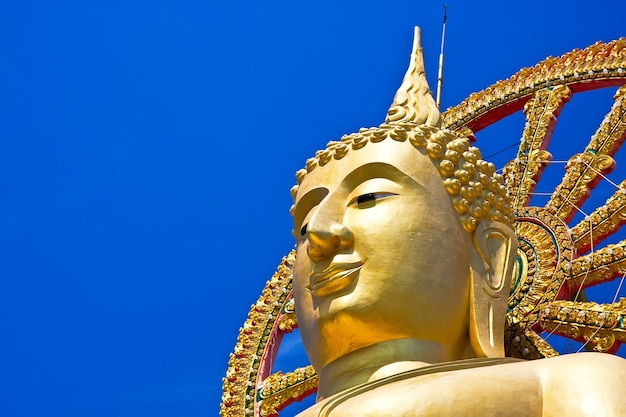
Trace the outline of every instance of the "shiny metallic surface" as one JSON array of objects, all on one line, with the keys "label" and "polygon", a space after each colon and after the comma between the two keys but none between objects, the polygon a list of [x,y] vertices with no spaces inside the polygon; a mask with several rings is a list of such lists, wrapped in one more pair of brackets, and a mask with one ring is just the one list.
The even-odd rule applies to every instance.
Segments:
[{"label": "shiny metallic surface", "polygon": [[[597,352],[612,352],[624,339],[625,299],[607,305],[563,299],[566,290],[609,280],[623,272],[624,241],[584,257],[575,257],[594,243],[588,229],[597,226],[605,235],[594,235],[595,243],[621,226],[623,187],[586,222],[569,229],[572,207],[567,201],[581,201],[595,177],[611,166],[611,158],[624,137],[626,114],[622,101],[625,87],[619,88],[613,108],[589,145],[592,152],[572,156],[568,173],[545,207],[527,207],[529,196],[551,156],[545,149],[558,113],[574,91],[586,90],[593,81],[623,84],[626,43],[624,39],[549,59],[473,96],[441,117],[426,82],[417,29],[411,63],[383,125],[348,135],[317,152],[296,175],[298,184],[292,188],[296,249],[285,258],[252,309],[242,330],[225,379],[222,416],[273,415],[284,405],[317,389],[317,403],[299,416],[626,416],[626,360],[609,354],[584,353],[559,356],[534,330],[548,329],[585,342]],[[520,146],[520,157],[510,162],[500,176],[471,143],[472,130],[507,98],[512,106],[523,106],[527,121]],[[298,325],[311,366],[269,376],[272,350],[282,333]]]}]

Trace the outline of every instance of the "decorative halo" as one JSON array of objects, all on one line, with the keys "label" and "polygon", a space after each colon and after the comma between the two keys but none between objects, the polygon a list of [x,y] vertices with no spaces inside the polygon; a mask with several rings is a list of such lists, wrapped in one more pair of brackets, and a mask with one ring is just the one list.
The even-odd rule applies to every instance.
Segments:
[{"label": "decorative halo", "polygon": [[[626,137],[626,37],[609,43],[597,43],[582,50],[575,50],[557,58],[549,58],[530,68],[524,68],[509,78],[471,95],[457,106],[449,109],[443,114],[443,126],[463,137],[473,138],[473,134],[523,108],[526,122],[516,158],[503,169],[516,218],[515,228],[520,245],[510,297],[505,338],[507,356],[534,359],[558,354],[540,335],[543,331],[584,342],[587,349],[612,353],[626,340],[626,297],[605,305],[584,301],[582,289],[626,275],[626,241],[599,247],[606,237],[616,232],[626,220],[626,180],[615,186],[615,193],[578,224],[569,225],[594,186],[614,165],[613,156]],[[283,335],[297,327],[293,305],[291,277],[295,255],[292,250],[282,261],[273,277],[268,281],[258,301],[251,308],[247,319],[241,330],[224,379],[220,413],[221,417],[272,416],[291,402],[300,399],[316,390],[318,379],[310,365],[285,373],[272,373],[272,365]],[[564,176],[543,207],[527,207],[531,196],[545,166],[550,162],[551,156],[546,149],[561,108],[575,93],[612,86],[621,86],[615,95],[613,105],[584,150],[568,159]]]}]

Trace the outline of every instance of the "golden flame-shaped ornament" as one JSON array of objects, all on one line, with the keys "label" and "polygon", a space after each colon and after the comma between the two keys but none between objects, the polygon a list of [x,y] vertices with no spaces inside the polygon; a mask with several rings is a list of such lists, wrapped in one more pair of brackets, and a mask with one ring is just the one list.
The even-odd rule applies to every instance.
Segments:
[{"label": "golden flame-shaped ornament", "polygon": [[429,87],[426,79],[423,56],[423,50],[421,47],[421,34],[419,26],[414,28],[414,40],[410,63],[401,85],[396,93],[392,104],[387,114],[385,122],[390,124],[394,123],[407,122],[418,124],[418,125],[425,124],[435,127],[441,127],[441,115]]}]

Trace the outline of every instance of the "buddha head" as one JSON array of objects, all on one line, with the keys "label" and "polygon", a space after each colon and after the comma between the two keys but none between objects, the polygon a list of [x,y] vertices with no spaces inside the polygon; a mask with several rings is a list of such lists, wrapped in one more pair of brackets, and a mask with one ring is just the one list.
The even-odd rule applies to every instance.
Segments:
[{"label": "buddha head", "polygon": [[441,116],[426,83],[419,32],[416,27],[411,63],[384,123],[376,128],[364,129],[333,142],[306,162],[306,167],[296,173],[297,185],[292,188],[294,226],[297,248],[293,279],[297,318],[304,346],[311,363],[318,372],[331,362],[356,350],[390,340],[410,339],[428,342],[441,351],[440,360],[504,356],[503,338],[510,281],[517,244],[512,227],[512,216],[502,179],[492,164],[482,160],[479,150],[453,132],[440,128]]}]

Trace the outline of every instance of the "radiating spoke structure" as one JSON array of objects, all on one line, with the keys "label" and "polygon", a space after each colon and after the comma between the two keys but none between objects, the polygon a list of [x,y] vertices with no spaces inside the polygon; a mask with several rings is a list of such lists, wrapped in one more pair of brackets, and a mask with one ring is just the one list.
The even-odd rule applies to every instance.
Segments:
[{"label": "radiating spoke structure", "polygon": [[[546,332],[582,342],[585,349],[614,353],[625,339],[622,317],[626,314],[626,301],[622,299],[606,304],[583,301],[585,288],[623,278],[626,273],[626,240],[602,246],[605,239],[619,230],[626,219],[626,181],[616,184],[607,177],[617,163],[613,157],[626,138],[626,85],[621,86],[616,92],[612,106],[582,152],[572,155],[566,163],[564,175],[544,207],[528,208],[529,203],[543,169],[552,157],[547,150],[552,130],[561,109],[571,96],[571,90],[565,85],[538,90],[524,107],[526,122],[517,156],[505,166],[504,171],[514,210],[517,214],[516,230],[520,244],[518,255],[517,279],[512,290],[508,353],[528,358],[552,356],[554,352],[546,347],[532,342],[538,332]],[[583,212],[582,207],[600,181],[606,181],[616,190],[605,202],[588,215]],[[578,212],[584,217],[576,225],[568,226]]]},{"label": "radiating spoke structure", "polygon": [[[503,171],[516,220],[516,230],[519,246],[509,301],[505,334],[506,356],[532,359],[559,355],[549,344],[551,334],[555,334],[584,343],[581,349],[613,353],[626,341],[626,298],[620,298],[619,293],[626,271],[626,240],[604,245],[606,239],[617,232],[626,221],[626,178],[612,182],[607,176],[616,164],[616,153],[626,136],[626,37],[607,43],[598,42],[582,50],[574,50],[559,57],[550,57],[531,68],[524,68],[509,78],[473,94],[443,114],[443,127],[473,141],[482,129],[522,109],[526,118],[518,150]],[[295,255],[293,251],[282,260],[273,277],[269,280],[256,304],[251,307],[247,320],[241,330],[224,379],[220,415],[224,417],[273,416],[290,403],[316,391],[318,379],[312,366],[306,365],[289,372],[274,372],[272,368],[283,335],[297,327],[292,296],[292,269]],[[545,170],[552,158],[548,150],[556,121],[562,109],[574,94],[604,87],[619,87],[605,117],[582,151],[567,158],[564,175],[543,207],[528,207]],[[620,283],[611,303],[597,303],[586,299],[584,289],[596,285],[605,285],[616,280]],[[606,181],[616,189],[602,204],[586,213],[581,209],[600,181]],[[562,150],[568,150],[567,144],[552,144]]]},{"label": "radiating spoke structure", "polygon": [[546,150],[548,146],[557,118],[563,106],[571,97],[571,90],[565,84],[537,91],[524,107],[524,111],[527,121],[525,125],[519,149],[516,158],[507,164],[503,170],[506,180],[514,213],[527,205],[544,168],[552,158],[551,154]]},{"label": "radiating spoke structure", "polygon": [[574,216],[576,207],[580,207],[602,176],[613,168],[615,163],[612,157],[624,140],[626,129],[626,103],[623,99],[626,94],[626,86],[622,86],[617,92],[613,106],[594,135],[582,153],[575,154],[569,160],[566,166],[566,172],[561,182],[555,190],[546,206],[547,210],[567,222]]}]

